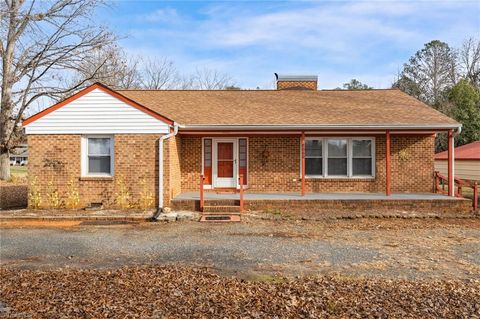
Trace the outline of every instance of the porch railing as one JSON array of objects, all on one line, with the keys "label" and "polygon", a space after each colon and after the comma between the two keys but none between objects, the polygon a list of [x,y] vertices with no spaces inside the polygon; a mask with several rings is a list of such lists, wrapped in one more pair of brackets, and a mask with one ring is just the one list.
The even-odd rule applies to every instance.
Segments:
[{"label": "porch railing", "polygon": [[[455,197],[465,198],[463,195],[463,188],[471,188],[473,193],[472,204],[473,209],[475,212],[478,208],[478,181],[473,181],[463,180],[458,178],[454,178],[454,190],[453,190]],[[446,195],[448,195],[448,177],[439,173],[439,171],[435,171],[435,189],[436,193],[440,193]],[[446,191],[445,186],[447,186],[447,190]]]}]

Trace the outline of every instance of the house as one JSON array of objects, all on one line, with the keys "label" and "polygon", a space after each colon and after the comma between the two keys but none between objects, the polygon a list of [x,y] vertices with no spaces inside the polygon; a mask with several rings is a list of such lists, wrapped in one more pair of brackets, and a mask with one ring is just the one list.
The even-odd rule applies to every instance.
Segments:
[{"label": "house", "polygon": [[[97,83],[23,121],[30,151],[29,176],[36,176],[40,184],[53,179],[60,190],[66,190],[68,181],[74,181],[78,188],[82,205],[101,203],[106,207],[115,206],[121,184],[125,184],[132,203],[139,201],[143,193],[153,194],[158,208],[170,206],[176,209],[197,209],[226,210],[238,200],[240,191],[246,208],[253,209],[276,206],[318,207],[327,201],[350,207],[363,207],[358,201],[369,201],[369,207],[383,208],[389,205],[396,208],[417,203],[417,207],[455,207],[456,198],[433,194],[434,152],[434,136],[440,132],[448,132],[451,146],[455,135],[460,132],[461,124],[396,89],[366,90],[317,90],[317,76],[277,76],[277,90],[114,90]],[[206,205],[207,200],[219,202]],[[449,176],[454,176],[452,167]]]},{"label": "house", "polygon": [[[455,171],[455,177],[465,180],[473,180],[480,181],[480,141],[476,141],[462,146],[457,147],[454,149],[455,159],[454,163]],[[435,157],[435,170],[440,172],[441,174],[446,175],[448,167],[448,152],[444,151],[436,154]]]},{"label": "house", "polygon": [[10,165],[14,165],[12,166],[19,165],[24,166],[28,164],[28,148],[26,144],[20,144],[11,151],[10,156]]}]

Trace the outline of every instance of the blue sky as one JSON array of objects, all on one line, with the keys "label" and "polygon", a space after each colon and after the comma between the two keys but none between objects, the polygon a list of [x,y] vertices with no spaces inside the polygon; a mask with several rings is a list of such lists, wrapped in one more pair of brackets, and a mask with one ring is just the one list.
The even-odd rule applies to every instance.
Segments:
[{"label": "blue sky", "polygon": [[181,72],[188,73],[198,68],[216,69],[230,75],[241,88],[273,88],[273,73],[292,74],[312,74],[319,75],[319,88],[334,88],[354,77],[376,88],[388,88],[404,62],[427,42],[436,38],[458,48],[466,37],[480,38],[480,1],[315,1],[223,1],[219,2],[179,1],[118,1],[98,12],[98,19],[126,38],[120,42],[128,53],[141,56],[170,58]]}]

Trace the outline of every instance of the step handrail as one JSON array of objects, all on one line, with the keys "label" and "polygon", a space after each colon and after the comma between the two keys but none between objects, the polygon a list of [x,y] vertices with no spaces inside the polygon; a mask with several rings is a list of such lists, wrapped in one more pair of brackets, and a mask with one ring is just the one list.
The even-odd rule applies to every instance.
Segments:
[{"label": "step handrail", "polygon": [[204,206],[204,176],[202,173],[200,176],[200,188],[199,192],[200,200],[200,212],[203,212]]},{"label": "step handrail", "polygon": [[239,177],[239,185],[240,203],[240,212],[243,212],[244,208],[244,197],[243,180],[243,174],[240,174]]}]

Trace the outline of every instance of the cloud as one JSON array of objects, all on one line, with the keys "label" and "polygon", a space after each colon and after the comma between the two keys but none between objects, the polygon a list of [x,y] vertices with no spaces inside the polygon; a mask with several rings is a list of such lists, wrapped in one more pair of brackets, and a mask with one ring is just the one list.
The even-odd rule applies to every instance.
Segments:
[{"label": "cloud", "polygon": [[[321,86],[327,88],[336,87],[354,77],[375,87],[388,87],[402,64],[427,42],[433,39],[440,39],[456,46],[465,38],[479,33],[479,2],[469,1],[417,1],[401,2],[391,1],[321,2],[248,2],[208,3],[157,9],[142,17],[150,24],[139,23],[129,30],[131,36],[125,44],[136,50],[145,50],[175,60],[180,68],[187,70],[206,66],[230,73],[242,87],[255,87],[270,82],[274,72],[319,74]],[[169,6],[178,5],[170,1]]]},{"label": "cloud", "polygon": [[159,9],[147,14],[143,15],[140,16],[140,20],[152,23],[160,23],[158,22],[167,23],[173,23],[178,22],[180,18],[176,10],[172,8],[165,8],[163,9]]}]

